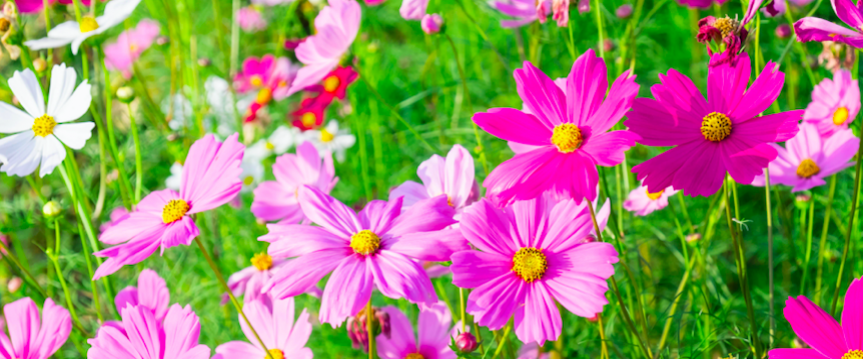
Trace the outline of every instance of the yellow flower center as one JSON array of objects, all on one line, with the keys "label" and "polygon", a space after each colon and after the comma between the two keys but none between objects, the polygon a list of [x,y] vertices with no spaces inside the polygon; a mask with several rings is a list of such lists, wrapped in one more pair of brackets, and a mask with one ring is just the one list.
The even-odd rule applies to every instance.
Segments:
[{"label": "yellow flower center", "polygon": [[46,114],[42,116],[35,119],[32,128],[33,132],[38,136],[45,137],[49,135],[53,134],[53,129],[57,124],[53,117]]},{"label": "yellow flower center", "polygon": [[168,202],[163,208],[162,218],[165,224],[169,224],[181,219],[190,209],[190,205],[185,201],[181,199],[175,199]]},{"label": "yellow flower center", "polygon": [[701,132],[706,139],[714,142],[718,142],[728,137],[731,132],[731,120],[724,114],[716,112],[712,112],[704,117],[700,128]]},{"label": "yellow flower center", "polygon": [[844,124],[847,120],[849,116],[849,112],[847,108],[843,106],[843,107],[838,108],[834,113],[832,119],[833,119],[833,123],[838,126]]},{"label": "yellow flower center", "polygon": [[646,191],[648,198],[652,200],[656,200],[660,198],[662,195],[664,191],[665,190],[659,190],[661,191],[652,193],[648,191]]},{"label": "yellow flower center", "polygon": [[269,358],[276,359],[284,359],[285,357],[283,352],[279,349],[269,349],[268,351],[269,355],[265,355],[263,359],[271,359]]},{"label": "yellow flower center", "polygon": [[336,136],[325,129],[321,129],[321,141],[326,143],[332,141],[335,137]]},{"label": "yellow flower center", "polygon": [[407,354],[404,359],[425,359],[425,358],[422,354],[416,353],[409,353],[411,354]]},{"label": "yellow flower center", "polygon": [[287,82],[283,80],[278,82],[278,87],[283,88],[287,86]]},{"label": "yellow flower center", "polygon": [[569,153],[577,149],[583,143],[583,138],[580,130],[576,125],[568,123],[558,125],[554,127],[551,142],[558,147],[559,151],[563,153]]},{"label": "yellow flower center", "polygon": [[337,90],[340,84],[340,80],[339,80],[338,76],[333,75],[326,78],[323,85],[326,92],[331,93]]},{"label": "yellow flower center", "polygon": [[804,159],[799,165],[796,172],[799,177],[805,178],[809,178],[819,173],[820,169],[818,165],[811,159]]},{"label": "yellow flower center", "polygon": [[272,143],[268,141],[265,144],[266,149],[271,151],[275,149],[275,145]]},{"label": "yellow flower center", "polygon": [[130,51],[131,52],[133,53],[138,51],[139,47],[136,43],[131,43],[129,47]]},{"label": "yellow flower center", "polygon": [[362,230],[351,236],[350,247],[358,254],[367,255],[375,253],[379,249],[381,241],[379,237],[376,234],[369,230]]},{"label": "yellow flower center", "polygon": [[529,283],[542,278],[548,267],[547,259],[540,249],[526,247],[518,250],[513,257],[513,264],[512,271],[524,280]]},{"label": "yellow flower center", "polygon": [[311,127],[315,125],[316,123],[316,118],[315,114],[310,112],[307,112],[302,115],[301,120],[302,124],[306,127]]},{"label": "yellow flower center", "polygon": [[268,88],[262,88],[257,95],[256,100],[257,103],[264,105],[264,104],[268,104],[272,99],[272,91]]},{"label": "yellow flower center", "polygon": [[260,75],[254,75],[250,77],[250,83],[255,87],[259,87],[262,85],[263,81]]},{"label": "yellow flower center", "polygon": [[736,30],[740,25],[739,21],[729,18],[726,14],[726,17],[715,20],[714,27],[721,31],[723,39]]},{"label": "yellow flower center", "polygon": [[260,253],[253,256],[251,260],[252,265],[260,271],[264,271],[269,269],[272,267],[273,263],[272,257],[266,253]]},{"label": "yellow flower center", "polygon": [[99,25],[93,16],[83,16],[79,24],[79,28],[81,33],[85,33],[93,31],[98,29]]},{"label": "yellow flower center", "polygon": [[4,33],[8,31],[11,26],[11,24],[10,20],[5,17],[0,17],[0,33]]},{"label": "yellow flower center", "polygon": [[843,355],[841,359],[863,359],[863,350],[849,350],[848,352]]},{"label": "yellow flower center", "polygon": [[248,186],[254,183],[254,177],[250,175],[248,176],[246,176],[243,180],[243,184],[247,186]]},{"label": "yellow flower center", "polygon": [[454,206],[452,200],[453,199],[449,196],[447,196],[447,204],[451,207],[453,207]]}]

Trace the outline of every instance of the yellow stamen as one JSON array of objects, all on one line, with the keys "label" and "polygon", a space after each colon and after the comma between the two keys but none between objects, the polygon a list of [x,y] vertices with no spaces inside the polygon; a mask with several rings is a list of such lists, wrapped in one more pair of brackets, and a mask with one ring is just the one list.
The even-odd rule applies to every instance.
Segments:
[{"label": "yellow stamen", "polygon": [[272,268],[273,260],[271,256],[266,253],[260,253],[253,256],[251,260],[252,265],[260,271],[264,271]]},{"label": "yellow stamen", "polygon": [[334,139],[335,135],[331,133],[324,128],[322,128],[320,132],[321,132],[321,141],[326,143],[331,141]]},{"label": "yellow stamen", "polygon": [[796,172],[799,177],[805,178],[809,178],[819,173],[820,169],[818,165],[811,159],[804,159],[799,165]]},{"label": "yellow stamen", "polygon": [[79,28],[81,33],[85,33],[93,31],[98,29],[99,25],[93,16],[83,16],[79,24]]},{"label": "yellow stamen", "polygon": [[561,153],[570,153],[577,149],[583,143],[583,138],[580,130],[575,124],[566,123],[555,126],[551,139],[552,144],[556,145]]},{"label": "yellow stamen", "polygon": [[704,117],[700,129],[705,139],[715,142],[721,141],[730,135],[732,126],[730,119],[724,114],[717,112],[712,112]]},{"label": "yellow stamen", "polygon": [[660,198],[662,195],[664,191],[665,190],[659,190],[661,191],[652,193],[646,190],[648,198],[652,200],[656,200]]},{"label": "yellow stamen", "polygon": [[247,186],[252,185],[254,182],[254,177],[250,175],[248,176],[246,176],[243,180],[243,184]]},{"label": "yellow stamen", "polygon": [[175,199],[168,202],[163,208],[162,218],[165,224],[169,224],[174,222],[183,218],[190,208],[190,205],[185,201],[181,199]]},{"label": "yellow stamen", "polygon": [[350,247],[358,254],[367,255],[376,253],[380,246],[381,240],[376,234],[369,230],[362,230],[351,236]]},{"label": "yellow stamen", "polygon": [[284,359],[285,357],[283,352],[279,349],[270,349],[268,350],[269,356],[265,355],[263,359],[270,359],[271,356],[272,358],[273,359]]},{"label": "yellow stamen", "polygon": [[832,117],[833,123],[838,126],[844,124],[847,120],[849,116],[849,112],[847,108],[843,106],[843,107],[838,108],[834,113]]},{"label": "yellow stamen", "polygon": [[283,80],[278,82],[278,87],[283,88],[287,86],[287,82]]},{"label": "yellow stamen", "polygon": [[272,99],[272,91],[268,88],[262,88],[258,93],[256,98],[256,102],[259,104],[264,105],[269,103]]},{"label": "yellow stamen", "polygon": [[313,127],[316,123],[316,117],[315,113],[307,112],[302,115],[301,120],[302,124],[306,127]]},{"label": "yellow stamen", "polygon": [[453,207],[454,206],[452,200],[453,199],[449,196],[447,196],[447,204],[451,207]]},{"label": "yellow stamen", "polygon": [[542,278],[548,267],[547,259],[540,249],[526,247],[518,250],[513,257],[513,264],[512,271],[524,280],[529,283]]},{"label": "yellow stamen", "polygon": [[723,38],[727,37],[730,34],[738,29],[740,22],[734,19],[729,18],[727,15],[724,18],[716,19],[713,26],[719,30],[720,30]]},{"label": "yellow stamen", "polygon": [[271,151],[275,149],[275,145],[268,141],[265,144],[266,149]]},{"label": "yellow stamen", "polygon": [[33,132],[38,136],[45,137],[49,135],[53,134],[53,129],[57,124],[53,117],[46,114],[42,116],[35,119],[32,128]]},{"label": "yellow stamen", "polygon": [[338,76],[333,75],[326,78],[323,85],[326,92],[331,93],[337,90],[340,84],[340,80],[339,80]]},{"label": "yellow stamen", "polygon": [[129,47],[130,51],[131,52],[133,53],[138,51],[139,47],[136,43],[131,43]]},{"label": "yellow stamen", "polygon": [[259,87],[262,85],[263,81],[260,75],[254,75],[250,77],[250,83],[255,87]]},{"label": "yellow stamen", "polygon": [[411,354],[407,354],[404,359],[425,359],[425,358],[422,354],[416,353],[409,353]]},{"label": "yellow stamen", "polygon": [[863,359],[863,350],[849,350],[848,352],[843,355],[841,359]]}]

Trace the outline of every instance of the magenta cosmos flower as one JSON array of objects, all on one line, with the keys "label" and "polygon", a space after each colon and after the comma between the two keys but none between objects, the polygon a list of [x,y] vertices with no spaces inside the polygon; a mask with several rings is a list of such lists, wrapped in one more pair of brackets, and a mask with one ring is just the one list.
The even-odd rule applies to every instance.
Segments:
[{"label": "magenta cosmos flower", "polygon": [[801,42],[814,41],[831,41],[843,43],[856,48],[863,48],[863,8],[858,8],[852,0],[830,0],[836,14],[843,22],[852,28],[852,30],[820,18],[812,17],[805,17],[795,22],[794,27],[797,40]]},{"label": "magenta cosmos flower", "polygon": [[[768,165],[771,183],[792,186],[792,192],[802,191],[826,184],[824,179],[854,164],[850,160],[854,157],[860,141],[850,128],[836,132],[828,138],[822,137],[814,124],[804,123],[800,127],[800,132],[794,137],[787,141],[784,148],[776,144],[772,144],[778,153],[777,158]],[[764,186],[763,175],[754,180],[753,185]]]},{"label": "magenta cosmos flower", "polygon": [[300,69],[288,92],[288,95],[295,93],[319,82],[325,78],[330,71],[337,67],[355,39],[359,29],[361,17],[361,7],[355,0],[331,0],[319,13],[315,20],[316,33],[308,38],[296,48],[295,53],[299,61],[306,65]]},{"label": "magenta cosmos flower", "polygon": [[676,0],[680,5],[684,5],[693,8],[708,9],[715,3],[720,5],[726,2],[728,0]]},{"label": "magenta cosmos flower", "polygon": [[408,208],[416,203],[441,195],[446,195],[449,204],[459,212],[467,206],[476,201],[478,196],[478,187],[475,180],[475,173],[474,162],[470,152],[460,145],[455,144],[444,158],[436,154],[419,165],[417,173],[423,183],[422,184],[412,181],[407,181],[391,191],[390,198],[403,197],[403,208]]},{"label": "magenta cosmos flower", "polygon": [[328,194],[338,181],[335,173],[332,156],[328,154],[321,155],[311,142],[304,142],[296,148],[296,154],[285,154],[278,157],[272,168],[276,181],[264,181],[254,190],[254,201],[251,206],[252,213],[258,218],[265,221],[279,221],[284,224],[298,223],[306,218],[303,213],[298,200],[299,188],[304,185],[310,185]]},{"label": "magenta cosmos flower", "polygon": [[390,336],[382,334],[377,336],[377,354],[382,359],[455,359],[456,355],[449,347],[452,341],[452,317],[446,305],[440,301],[419,312],[417,324],[418,338],[413,329],[411,322],[400,310],[395,307],[390,306],[380,309],[389,315],[390,321]]},{"label": "magenta cosmos flower", "polygon": [[125,288],[118,293],[115,298],[115,305],[118,312],[122,312],[127,306],[139,306],[150,310],[158,322],[162,322],[167,314],[169,308],[170,298],[170,294],[165,282],[156,272],[150,269],[143,269],[138,277],[137,287],[130,286]]},{"label": "magenta cosmos flower", "polygon": [[488,112],[475,114],[472,119],[478,126],[495,136],[513,142],[540,147],[529,152],[516,155],[493,170],[482,184],[488,189],[488,196],[501,203],[530,199],[550,190],[560,199],[566,198],[595,200],[598,180],[597,165],[613,166],[621,162],[625,151],[635,144],[636,135],[627,131],[606,132],[621,119],[629,109],[640,87],[635,82],[635,76],[625,72],[613,83],[606,99],[607,79],[605,62],[589,50],[575,62],[567,79],[567,92],[561,91],[550,78],[527,61],[524,68],[514,71],[518,92],[530,114],[511,108],[492,108]]},{"label": "magenta cosmos flower", "polygon": [[386,202],[378,200],[372,201],[358,214],[337,200],[310,186],[303,186],[299,191],[299,203],[306,216],[318,226],[268,224],[269,233],[258,240],[271,242],[268,251],[271,256],[281,258],[298,257],[276,272],[263,290],[278,298],[294,296],[306,291],[328,273],[332,272],[323,293],[320,314],[321,321],[338,327],[348,316],[357,314],[370,299],[374,286],[385,296],[396,299],[404,298],[413,303],[431,305],[438,301],[428,275],[415,260],[447,261],[454,251],[468,247],[456,230],[438,231],[454,223],[454,209],[447,204],[446,196],[439,196],[417,204],[402,213],[402,198]]},{"label": "magenta cosmos flower", "polygon": [[474,288],[468,297],[467,311],[474,316],[477,323],[493,330],[501,329],[513,315],[516,335],[522,342],[537,342],[541,345],[547,340],[556,340],[561,333],[562,325],[557,303],[576,315],[590,317],[602,311],[606,303],[607,279],[614,274],[613,263],[618,262],[618,255],[612,244],[592,241],[591,235],[593,227],[586,202],[578,204],[572,199],[556,202],[551,195],[544,195],[535,199],[517,202],[500,210],[484,198],[464,211],[460,224],[461,232],[476,249],[457,252],[452,255],[453,284],[463,288]]},{"label": "magenta cosmos flower", "polygon": [[672,186],[690,196],[710,196],[720,189],[727,171],[737,183],[748,184],[777,156],[777,152],[769,143],[786,141],[797,133],[802,110],[784,112],[758,117],[779,95],[784,82],[784,75],[775,63],[770,62],[747,90],[750,74],[750,61],[745,52],[734,67],[727,63],[709,68],[707,82],[708,97],[707,102],[689,78],[673,69],[669,70],[667,75],[659,75],[661,83],[650,88],[656,99],[642,98],[636,99],[625,125],[641,137],[640,143],[649,146],[677,146],[632,168],[652,193]]},{"label": "magenta cosmos flower", "polygon": [[270,306],[262,301],[247,302],[243,309],[244,313],[266,347],[268,352],[262,348],[255,335],[242,318],[238,317],[240,325],[248,341],[231,341],[216,347],[216,355],[212,359],[254,359],[269,358],[268,354],[277,359],[285,358],[294,359],[312,359],[313,355],[311,349],[304,347],[309,338],[312,331],[312,325],[309,321],[309,314],[304,308],[294,323],[295,310],[294,299],[273,300]]},{"label": "magenta cosmos flower", "polygon": [[200,325],[199,319],[189,306],[183,307],[175,303],[167,312],[163,322],[158,320],[150,309],[142,306],[135,306],[129,303],[121,312],[122,321],[118,323],[107,323],[98,330],[95,338],[86,340],[91,346],[87,354],[87,359],[210,359],[210,350],[206,345],[198,344]]},{"label": "magenta cosmos flower", "polygon": [[552,11],[551,0],[542,0],[539,4],[534,0],[497,0],[491,5],[496,9],[505,15],[515,18],[511,20],[501,20],[501,26],[505,28],[512,28],[524,26],[539,20],[538,8],[544,11],[544,17],[548,15]]},{"label": "magenta cosmos flower", "polygon": [[50,298],[46,299],[42,311],[42,319],[40,323],[39,310],[35,302],[28,296],[4,306],[4,314],[5,322],[9,332],[9,337],[0,328],[0,359],[47,359],[55,353],[67,340],[72,328],[71,317],[66,309],[56,305]]},{"label": "magenta cosmos flower", "polygon": [[217,142],[213,135],[209,134],[192,145],[183,167],[180,194],[168,189],[153,192],[148,195],[137,205],[137,209],[120,222],[103,233],[98,239],[104,243],[116,246],[94,253],[95,256],[108,258],[95,272],[94,279],[109,275],[120,269],[123,265],[140,263],[161,247],[161,254],[167,248],[182,244],[187,245],[200,233],[191,215],[218,207],[232,200],[240,190],[242,186],[240,165],[243,157],[244,146],[237,141],[238,134],[231,135],[224,143]]},{"label": "magenta cosmos flower", "polygon": [[144,19],[139,22],[136,28],[127,30],[121,33],[115,42],[104,45],[105,63],[107,69],[120,71],[126,79],[130,79],[132,74],[132,68],[135,61],[140,57],[142,53],[150,47],[160,32],[160,27],[158,22],[150,19]]},{"label": "magenta cosmos flower", "polygon": [[850,123],[856,118],[861,106],[860,90],[858,86],[858,80],[853,79],[850,71],[842,69],[835,72],[832,79],[824,79],[814,89],[812,95],[812,101],[807,107],[803,117],[804,121],[814,123],[823,136],[830,136],[835,132],[847,129]]},{"label": "magenta cosmos flower", "polygon": [[854,359],[863,357],[863,300],[863,279],[854,279],[848,289],[845,296],[841,327],[833,317],[804,296],[791,297],[787,300],[784,315],[798,337],[811,347],[803,349],[772,349],[767,356],[771,359]]},{"label": "magenta cosmos flower", "polygon": [[665,189],[658,192],[649,192],[646,186],[642,184],[639,187],[632,190],[623,204],[624,209],[634,213],[637,216],[645,216],[657,210],[659,210],[668,206],[668,198],[674,195],[678,192],[671,187]]}]

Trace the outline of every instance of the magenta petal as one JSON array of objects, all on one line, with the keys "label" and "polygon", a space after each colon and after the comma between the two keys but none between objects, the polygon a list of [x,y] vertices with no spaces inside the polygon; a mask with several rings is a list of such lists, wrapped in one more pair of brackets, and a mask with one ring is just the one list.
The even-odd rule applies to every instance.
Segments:
[{"label": "magenta petal", "polygon": [[122,312],[122,322],[132,347],[138,353],[140,357],[147,358],[157,358],[161,357],[162,351],[162,342],[160,339],[160,326],[156,320],[152,312],[145,308],[139,306],[135,307],[128,306]]},{"label": "magenta petal", "polygon": [[847,347],[844,341],[841,328],[834,318],[827,313],[804,296],[799,296],[798,298],[788,297],[784,311],[784,315],[796,334],[805,342],[825,356],[829,358],[841,358],[847,351]]},{"label": "magenta petal", "polygon": [[[579,126],[588,126],[593,127],[594,121],[593,116],[601,106],[608,87],[606,66],[603,59],[597,57],[592,49],[589,49],[575,61],[566,80],[566,101],[567,105],[565,122],[573,123]],[[604,125],[598,124],[597,132],[605,132],[610,126],[603,129]],[[600,122],[608,119],[600,118]]]},{"label": "magenta petal", "polygon": [[747,90],[744,94],[738,107],[733,110],[729,115],[733,120],[734,125],[747,121],[757,116],[766,110],[778,97],[781,92],[784,82],[785,74],[779,70],[779,65],[772,62],[768,62],[763,70]]},{"label": "magenta petal", "polygon": [[418,342],[420,347],[430,347],[439,350],[451,351],[448,348],[451,342],[450,336],[451,332],[450,329],[452,322],[452,315],[444,302],[438,302],[426,309],[420,311],[417,322],[418,334]]},{"label": "magenta petal", "polygon": [[45,301],[42,311],[42,319],[41,326],[36,342],[40,346],[37,348],[30,348],[38,350],[38,358],[47,358],[55,353],[65,343],[69,336],[72,328],[72,324],[71,317],[68,310],[55,304],[52,299],[48,298]]},{"label": "magenta petal", "polygon": [[602,312],[602,307],[608,303],[604,293],[608,290],[607,279],[614,274],[613,264],[618,261],[618,254],[611,244],[600,242],[592,242],[579,245],[568,251],[548,256],[549,262],[549,270],[544,281],[550,293],[570,312],[583,317],[590,317],[597,313]]},{"label": "magenta petal", "polygon": [[[704,137],[700,132],[701,117],[696,121],[691,119],[696,115],[683,113],[681,109],[664,104],[652,99],[638,98],[633,102],[632,111],[627,113],[627,120],[623,123],[632,132],[639,136],[637,142],[649,146],[671,146],[683,144]],[[654,94],[660,85],[654,85]]]},{"label": "magenta petal", "polygon": [[798,133],[799,129],[799,122],[803,114],[803,110],[790,111],[777,113],[759,117],[740,123],[733,123],[734,135],[732,138],[742,138],[749,142],[759,142],[763,143],[787,141]]},{"label": "magenta petal", "polygon": [[362,230],[361,225],[353,210],[334,198],[311,186],[305,185],[299,189],[299,201],[305,215],[314,223],[319,225],[344,238],[349,238],[354,234]]},{"label": "magenta petal", "polygon": [[540,346],[544,344],[546,340],[557,340],[561,333],[562,329],[562,320],[556,304],[555,300],[543,284],[541,282],[526,285],[524,305],[519,307],[515,312],[514,325],[517,337],[523,342],[536,342]]},{"label": "magenta petal", "polygon": [[634,132],[626,131],[613,131],[611,132],[601,133],[593,135],[584,143],[580,149],[589,155],[597,165],[609,167],[615,166],[623,161],[625,152],[635,145],[636,140],[638,137]]},{"label": "magenta petal", "polygon": [[143,269],[139,275],[138,280],[138,298],[139,304],[152,310],[155,314],[157,320],[161,321],[165,316],[168,310],[170,299],[170,294],[164,280],[154,271],[150,269]]},{"label": "magenta petal", "polygon": [[467,312],[474,315],[477,324],[487,327],[492,330],[499,330],[506,324],[513,315],[520,304],[524,303],[526,285],[524,281],[512,272],[508,272],[478,287],[470,293],[467,306]]},{"label": "magenta petal", "polygon": [[831,0],[831,3],[836,14],[841,20],[853,28],[859,29],[863,27],[863,17],[852,0]]},{"label": "magenta petal", "polygon": [[374,282],[377,289],[384,295],[394,299],[404,298],[413,303],[431,305],[438,301],[436,293],[424,269],[415,261],[401,254],[381,249],[376,255],[366,257],[367,270],[374,275]]},{"label": "magenta petal", "polygon": [[373,276],[367,265],[369,258],[358,255],[352,255],[341,261],[330,277],[321,299],[320,317],[321,323],[328,323],[335,327],[340,326],[347,317],[358,314],[371,298],[374,280]]},{"label": "magenta petal", "polygon": [[174,304],[167,312],[164,322],[164,358],[205,359],[209,357],[210,353],[210,349],[206,346],[202,344],[198,344],[200,332],[200,323],[198,318],[189,305],[182,307],[178,304]]},{"label": "magenta petal", "polygon": [[327,274],[339,265],[341,261],[347,257],[352,255],[350,248],[339,248],[316,251],[297,258],[291,261],[283,267],[273,273],[273,276],[261,291],[268,291],[273,297],[278,299],[295,296],[301,294],[316,284]]},{"label": "magenta petal", "polygon": [[179,245],[190,245],[193,239],[199,235],[199,231],[192,218],[188,216],[185,216],[181,219],[167,225],[160,240],[161,242],[161,251],[163,255],[165,249]]},{"label": "magenta petal", "polygon": [[863,349],[863,279],[858,278],[852,281],[845,295],[844,306],[842,314],[842,327],[844,334],[845,341],[849,349]]},{"label": "magenta petal", "polygon": [[771,349],[768,353],[768,359],[830,359],[823,355],[814,349],[804,349]]},{"label": "magenta petal", "polygon": [[93,255],[99,257],[110,257],[98,267],[94,274],[94,280],[112,274],[118,270],[123,266],[129,264],[136,264],[144,260],[154,253],[159,247],[161,243],[158,237],[153,237],[132,241],[94,253]]},{"label": "magenta petal", "polygon": [[374,200],[368,203],[358,215],[358,218],[363,229],[367,229],[379,234],[387,233],[392,225],[394,220],[401,213],[402,203],[402,198],[396,198],[388,202],[380,200]]},{"label": "magenta petal", "polygon": [[435,262],[444,262],[449,261],[452,254],[456,252],[471,249],[459,228],[428,232],[420,232],[403,235],[391,244],[387,249],[419,260]]},{"label": "magenta petal", "polygon": [[551,145],[550,139],[551,139],[553,126],[545,123],[538,117],[532,114],[528,114],[516,109],[508,108],[491,108],[486,112],[480,112],[473,115],[472,119],[477,126],[496,137],[509,141],[513,141],[518,143],[536,146],[547,146]]},{"label": "magenta petal", "polygon": [[340,237],[321,227],[316,227],[308,225],[291,224],[287,225],[275,224],[268,224],[269,233],[259,238],[259,240],[271,243],[268,249],[268,254],[277,258],[288,258],[302,256],[320,250],[332,248],[349,248],[349,242],[347,238]]},{"label": "magenta petal", "polygon": [[[517,91],[524,102],[525,108],[529,109],[542,123],[544,127],[550,129],[557,125],[565,122],[569,122],[567,114],[566,100],[566,96],[556,84],[544,73],[529,62],[525,61],[523,68],[514,70],[514,76],[516,81]],[[603,92],[606,86],[602,86]]]},{"label": "magenta petal", "polygon": [[378,348],[377,353],[382,358],[403,358],[408,354],[417,352],[417,346],[415,334],[411,321],[398,309],[392,306],[388,306],[380,309],[390,317],[390,335],[388,336],[382,333],[376,337]]},{"label": "magenta petal", "polygon": [[631,107],[640,87],[635,81],[637,77],[627,70],[617,78],[608,92],[608,96],[590,120],[589,124],[594,133],[605,132],[612,128],[616,124],[627,114]]},{"label": "magenta petal", "polygon": [[708,72],[707,84],[708,96],[708,105],[711,110],[722,113],[727,115],[735,110],[740,102],[746,89],[751,71],[750,58],[745,52],[739,56],[735,65],[730,62],[711,67]]},{"label": "magenta petal", "polygon": [[813,41],[835,41],[845,43],[857,48],[863,47],[863,35],[855,31],[833,23],[829,21],[814,17],[806,17],[797,21],[794,25],[795,32],[798,41],[802,42]]},{"label": "magenta petal", "polygon": [[[587,237],[594,231],[594,227],[590,218],[589,210],[586,205],[580,206],[571,200],[561,201],[552,208],[549,218],[553,218],[558,219],[551,222],[540,247],[553,252],[562,252],[568,250],[577,245],[584,242]],[[597,213],[597,220],[601,220],[601,214]],[[600,222],[600,228],[604,227]]]},{"label": "magenta petal", "polygon": [[721,149],[721,157],[729,174],[737,183],[746,184],[752,183],[756,176],[763,174],[763,169],[768,167],[768,164],[777,157],[777,151],[769,145],[765,144],[754,145],[738,140],[725,141]]},{"label": "magenta petal", "polygon": [[240,178],[242,171],[240,167],[245,147],[237,141],[238,134],[231,135],[222,143],[217,142],[214,136],[210,134],[195,142],[191,147],[183,168],[181,192],[181,197],[187,201],[191,207],[189,214],[201,212],[218,207],[228,202],[235,197],[242,187],[242,182]]},{"label": "magenta petal", "polygon": [[488,199],[483,198],[465,210],[460,223],[461,232],[470,243],[479,249],[484,252],[496,253],[505,257],[511,258],[518,249],[510,239],[510,233],[511,225],[506,214],[502,211],[494,206]]},{"label": "magenta petal", "polygon": [[468,250],[455,253],[452,257],[452,264],[450,267],[453,273],[453,284],[462,288],[476,288],[505,274],[511,271],[512,265],[512,257],[505,257],[497,254],[477,251],[473,250]]},{"label": "magenta petal", "polygon": [[585,195],[570,177],[559,175],[563,173],[571,174],[577,169],[564,167],[569,157],[581,159],[580,153],[576,152],[565,154],[560,153],[556,148],[548,147],[517,155],[501,164],[492,171],[482,184],[489,192],[488,196],[492,197],[501,205],[510,203],[515,200],[524,200],[535,198],[547,190],[554,188],[580,201]]},{"label": "magenta petal", "polygon": [[[386,233],[394,236],[398,236],[413,233],[440,230],[458,222],[453,219],[456,210],[448,204],[448,200],[446,195],[440,195],[435,197],[419,202],[399,215],[393,222]],[[400,205],[394,209],[400,208]]]}]

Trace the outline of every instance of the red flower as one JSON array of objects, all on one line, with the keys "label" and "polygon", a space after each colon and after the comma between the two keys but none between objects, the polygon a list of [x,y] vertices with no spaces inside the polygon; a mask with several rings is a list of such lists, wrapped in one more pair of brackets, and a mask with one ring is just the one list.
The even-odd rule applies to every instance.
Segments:
[{"label": "red flower", "polygon": [[323,121],[324,113],[327,107],[332,102],[332,97],[325,94],[323,94],[316,97],[303,99],[299,108],[290,114],[292,118],[292,124],[296,127],[304,131],[316,128],[322,125]]},{"label": "red flower", "polygon": [[325,77],[321,84],[313,85],[307,88],[308,91],[317,92],[324,96],[334,97],[340,99],[344,99],[346,95],[346,88],[358,78],[358,73],[350,67],[339,66]]}]

